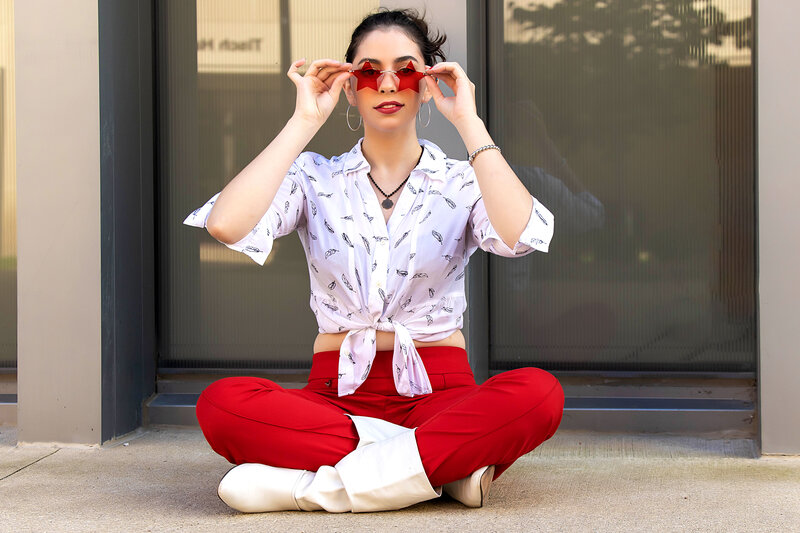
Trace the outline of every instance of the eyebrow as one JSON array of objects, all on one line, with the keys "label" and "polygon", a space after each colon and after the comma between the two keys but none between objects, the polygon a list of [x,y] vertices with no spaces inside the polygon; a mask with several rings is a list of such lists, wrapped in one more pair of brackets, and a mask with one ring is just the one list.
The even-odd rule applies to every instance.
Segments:
[{"label": "eyebrow", "polygon": [[[394,60],[394,63],[397,63],[408,60],[419,61],[416,57],[408,55],[406,56],[399,57]],[[371,58],[364,58],[358,62],[358,65],[368,60],[370,63],[375,63],[379,65],[382,65],[381,61]]]}]

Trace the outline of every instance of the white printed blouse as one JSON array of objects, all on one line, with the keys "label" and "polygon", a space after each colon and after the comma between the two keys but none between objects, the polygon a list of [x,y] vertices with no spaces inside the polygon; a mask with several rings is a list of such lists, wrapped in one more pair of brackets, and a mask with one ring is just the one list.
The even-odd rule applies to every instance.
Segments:
[{"label": "white printed blouse", "polygon": [[[349,330],[340,347],[338,396],[352,394],[367,378],[376,353],[376,330],[395,333],[393,359],[395,387],[400,395],[411,396],[432,392],[430,381],[412,340],[433,341],[444,339],[462,327],[465,308],[465,270],[470,256],[479,248],[503,257],[520,257],[536,250],[547,252],[553,233],[553,214],[534,198],[531,216],[517,243],[510,249],[496,233],[488,218],[473,168],[465,161],[450,159],[433,143],[420,139],[423,155],[401,191],[395,208],[386,224],[379,200],[366,176],[371,167],[361,152],[361,140],[347,153],[328,159],[314,152],[302,152],[289,169],[269,209],[248,235],[227,247],[244,253],[263,266],[275,239],[297,230],[308,261],[311,290],[310,306],[316,317],[320,333],[336,333]],[[184,219],[184,224],[203,228],[219,192]]]}]

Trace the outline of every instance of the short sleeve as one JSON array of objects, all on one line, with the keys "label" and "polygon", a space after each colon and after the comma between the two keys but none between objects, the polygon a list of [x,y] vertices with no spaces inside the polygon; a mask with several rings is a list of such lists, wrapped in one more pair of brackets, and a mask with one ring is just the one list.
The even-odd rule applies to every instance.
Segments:
[{"label": "short sleeve", "polygon": [[482,196],[479,196],[472,208],[469,218],[468,234],[472,244],[488,252],[505,257],[520,257],[531,253],[536,250],[547,253],[553,234],[554,217],[551,212],[532,195],[532,210],[528,221],[513,249],[508,247],[492,226],[489,220]]},{"label": "short sleeve", "polygon": [[[293,164],[280,186],[270,207],[250,232],[234,244],[221,243],[229,248],[247,255],[262,267],[265,263],[267,258],[273,247],[274,239],[290,234],[300,225],[304,224],[305,216],[305,195],[300,177],[301,171],[297,165]],[[183,223],[190,226],[205,228],[208,216],[220,193],[218,192],[203,205],[188,215]]]}]

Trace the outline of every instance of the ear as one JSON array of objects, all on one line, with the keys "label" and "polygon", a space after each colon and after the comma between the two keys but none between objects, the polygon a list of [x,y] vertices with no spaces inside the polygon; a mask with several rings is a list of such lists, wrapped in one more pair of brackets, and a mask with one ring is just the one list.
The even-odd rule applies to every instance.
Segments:
[{"label": "ear", "polygon": [[344,92],[349,104],[354,107],[357,107],[356,91],[355,86],[357,81],[355,77],[351,77],[344,82],[343,88]]}]

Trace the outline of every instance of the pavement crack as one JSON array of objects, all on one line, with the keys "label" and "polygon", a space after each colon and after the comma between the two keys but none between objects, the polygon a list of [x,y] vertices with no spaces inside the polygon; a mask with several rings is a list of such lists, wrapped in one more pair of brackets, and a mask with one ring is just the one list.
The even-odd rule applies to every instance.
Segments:
[{"label": "pavement crack", "polygon": [[26,468],[46,458],[51,456],[60,450],[58,448],[51,453],[44,456],[26,465],[7,475],[0,478],[0,482],[8,478]]}]

